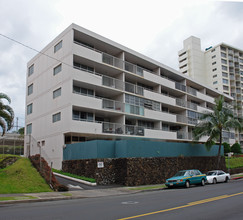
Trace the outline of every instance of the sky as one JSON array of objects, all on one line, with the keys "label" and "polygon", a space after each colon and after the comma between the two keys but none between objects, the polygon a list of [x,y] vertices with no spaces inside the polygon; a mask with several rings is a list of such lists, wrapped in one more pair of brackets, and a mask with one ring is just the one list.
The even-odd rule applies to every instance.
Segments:
[{"label": "sky", "polygon": [[47,44],[72,23],[76,24],[136,51],[154,59],[166,65],[178,70],[178,51],[183,48],[183,40],[191,36],[195,36],[201,39],[202,50],[208,47],[216,45],[223,42],[237,48],[243,50],[243,21],[242,17],[243,11],[243,1],[190,0],[124,0],[120,1],[108,0],[24,0],[0,0],[0,93],[5,93],[10,97],[12,101],[10,105],[13,109],[15,113],[15,127],[18,119],[18,127],[23,127],[25,118],[26,67],[29,60],[38,53],[32,50],[6,38],[6,36],[38,51],[42,50]]}]

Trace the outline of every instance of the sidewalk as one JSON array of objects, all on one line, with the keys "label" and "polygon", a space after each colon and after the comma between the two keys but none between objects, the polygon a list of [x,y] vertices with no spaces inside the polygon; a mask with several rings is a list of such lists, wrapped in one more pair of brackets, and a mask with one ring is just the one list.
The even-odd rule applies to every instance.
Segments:
[{"label": "sidewalk", "polygon": [[[119,195],[130,194],[139,192],[142,190],[134,190],[128,189],[132,187],[120,187],[118,188],[105,189],[83,190],[72,191],[62,192],[51,192],[33,193],[11,194],[0,194],[0,200],[0,205],[4,204],[23,203],[34,202],[47,201],[64,200],[71,199],[90,198]],[[7,200],[1,201],[4,197],[11,200]]]},{"label": "sidewalk", "polygon": [[[163,188],[160,183],[159,185],[140,186],[134,187],[122,187],[103,189],[81,190],[74,191],[60,192],[52,192],[34,193],[12,194],[0,194],[0,205],[6,204],[23,203],[36,202],[45,201],[66,200],[70,199],[91,198],[109,196],[121,195],[137,193],[139,192],[151,190],[162,190]],[[231,180],[235,180],[243,178],[243,173],[232,175],[231,176]],[[240,176],[241,174],[241,177],[237,177]],[[2,199],[5,198],[5,200]],[[160,186],[162,187],[157,187]]]}]

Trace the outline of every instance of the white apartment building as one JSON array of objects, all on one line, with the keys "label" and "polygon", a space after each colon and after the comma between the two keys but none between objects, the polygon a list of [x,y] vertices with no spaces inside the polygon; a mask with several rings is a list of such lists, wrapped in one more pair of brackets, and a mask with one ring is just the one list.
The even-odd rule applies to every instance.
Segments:
[{"label": "white apartment building", "polygon": [[[53,166],[57,169],[61,167],[63,148],[67,144],[98,139],[109,140],[114,140],[132,138],[155,139],[163,141],[179,141],[188,142],[192,141],[192,130],[202,112],[212,110],[215,98],[223,93],[204,85],[173,69],[108,39],[74,24],[72,24],[50,43],[38,54],[28,62],[26,104],[26,134],[31,135],[54,162]],[[234,142],[234,133],[228,133],[229,142]],[[229,102],[233,100],[230,96],[225,95],[225,99]],[[26,145],[24,150],[28,150]]]},{"label": "white apartment building", "polygon": [[[183,49],[178,52],[179,59],[179,66],[180,72],[191,77],[196,80],[230,96],[234,98],[234,105],[238,107],[235,108],[235,113],[240,116],[243,116],[242,108],[243,100],[243,50],[238,49],[224,43],[219,44],[215,46],[211,46],[202,51],[201,47],[201,43],[200,39],[192,36],[183,41]],[[236,140],[240,142],[243,146],[243,134],[236,134]]]}]

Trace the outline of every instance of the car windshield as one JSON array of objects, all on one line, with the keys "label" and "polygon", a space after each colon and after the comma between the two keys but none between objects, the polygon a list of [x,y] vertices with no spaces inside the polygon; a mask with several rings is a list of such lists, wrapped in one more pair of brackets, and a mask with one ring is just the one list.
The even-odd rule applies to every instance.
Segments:
[{"label": "car windshield", "polygon": [[177,176],[184,176],[186,172],[187,171],[181,171],[177,172],[174,176],[176,177]]},{"label": "car windshield", "polygon": [[210,171],[211,172],[207,172],[207,176],[208,176],[216,175],[216,172]]}]

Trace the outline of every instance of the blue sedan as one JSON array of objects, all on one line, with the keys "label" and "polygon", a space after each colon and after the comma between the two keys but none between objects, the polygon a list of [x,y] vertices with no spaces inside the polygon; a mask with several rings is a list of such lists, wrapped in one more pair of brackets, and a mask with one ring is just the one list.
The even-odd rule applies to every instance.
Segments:
[{"label": "blue sedan", "polygon": [[192,170],[183,170],[178,172],[172,177],[166,180],[166,181],[165,185],[169,188],[171,188],[175,186],[183,186],[187,188],[191,187],[189,186],[191,185],[195,185],[199,184],[203,186],[204,186],[207,179],[206,180],[206,175],[201,173],[199,170],[194,169]]}]

